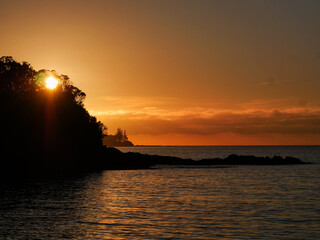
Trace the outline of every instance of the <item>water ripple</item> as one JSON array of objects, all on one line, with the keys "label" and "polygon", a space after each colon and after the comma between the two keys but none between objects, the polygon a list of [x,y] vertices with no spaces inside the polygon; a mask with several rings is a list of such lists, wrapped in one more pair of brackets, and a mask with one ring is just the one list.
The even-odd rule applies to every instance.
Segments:
[{"label": "water ripple", "polygon": [[245,166],[216,169],[207,168],[191,169],[171,169],[111,171],[74,178],[39,182],[29,182],[21,184],[1,185],[0,208],[0,239],[217,239],[320,239],[320,190],[320,172],[310,164],[301,166]]}]

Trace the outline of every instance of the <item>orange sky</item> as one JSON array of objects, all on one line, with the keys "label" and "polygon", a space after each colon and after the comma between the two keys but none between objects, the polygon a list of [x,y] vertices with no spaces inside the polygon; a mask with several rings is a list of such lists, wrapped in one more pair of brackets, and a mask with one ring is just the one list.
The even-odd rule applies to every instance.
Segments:
[{"label": "orange sky", "polygon": [[36,69],[55,69],[58,73],[67,74],[76,85],[87,94],[85,105],[88,110],[106,124],[112,134],[118,126],[126,130],[130,139],[136,144],[191,145],[320,144],[320,30],[320,1],[276,0],[263,1],[255,0],[196,0],[127,1],[109,0],[76,1],[68,0],[47,1],[1,0],[0,54],[12,56],[17,60],[30,62]]}]

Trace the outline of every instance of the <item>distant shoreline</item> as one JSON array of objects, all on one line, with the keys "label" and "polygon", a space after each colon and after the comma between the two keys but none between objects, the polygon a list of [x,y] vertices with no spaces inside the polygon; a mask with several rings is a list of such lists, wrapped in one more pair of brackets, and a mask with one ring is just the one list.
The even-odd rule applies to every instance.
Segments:
[{"label": "distant shoreline", "polygon": [[320,147],[320,145],[134,145],[132,146],[111,146],[114,147]]}]

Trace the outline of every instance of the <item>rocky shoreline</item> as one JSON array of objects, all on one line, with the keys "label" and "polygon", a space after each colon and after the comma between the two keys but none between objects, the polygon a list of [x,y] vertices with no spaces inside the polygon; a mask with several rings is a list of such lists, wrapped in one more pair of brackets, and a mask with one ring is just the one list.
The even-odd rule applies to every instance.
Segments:
[{"label": "rocky shoreline", "polygon": [[305,164],[312,164],[309,162],[304,162],[297,158],[291,157],[285,157],[275,156],[271,158],[269,157],[244,156],[233,154],[225,158],[217,158],[196,160],[190,159],[183,159],[178,157],[166,156],[152,155],[144,154],[133,152],[123,153],[117,149],[110,147],[106,148],[106,154],[111,157],[107,164],[103,167],[105,170],[110,169],[129,169],[150,168],[157,165],[178,165],[193,166],[216,165],[282,165]]}]

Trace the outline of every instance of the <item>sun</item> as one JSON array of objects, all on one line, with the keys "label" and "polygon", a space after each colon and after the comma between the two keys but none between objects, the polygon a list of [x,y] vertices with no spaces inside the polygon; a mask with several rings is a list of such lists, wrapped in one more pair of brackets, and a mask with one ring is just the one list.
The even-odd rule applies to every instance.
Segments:
[{"label": "sun", "polygon": [[52,90],[56,88],[58,84],[58,80],[55,78],[51,76],[49,77],[45,80],[46,85],[46,89],[47,88]]}]

